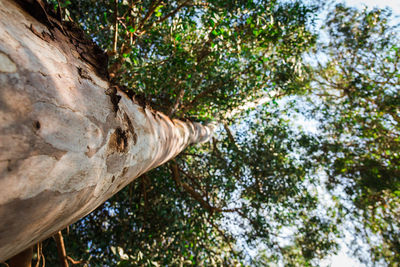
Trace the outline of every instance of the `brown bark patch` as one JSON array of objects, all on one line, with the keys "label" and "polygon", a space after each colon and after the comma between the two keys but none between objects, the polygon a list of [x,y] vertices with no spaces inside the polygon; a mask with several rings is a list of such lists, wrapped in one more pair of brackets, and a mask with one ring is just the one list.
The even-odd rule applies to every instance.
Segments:
[{"label": "brown bark patch", "polygon": [[126,134],[125,130],[124,132],[120,127],[117,127],[114,132],[114,133],[111,134],[110,139],[108,144],[108,148],[111,150],[109,151],[123,153],[127,151],[128,146],[128,142]]},{"label": "brown bark patch", "polygon": [[35,121],[33,124],[33,126],[35,130],[39,130],[41,127],[41,125],[39,121]]},{"label": "brown bark patch", "polygon": [[50,35],[44,32],[44,31],[41,33],[39,33],[37,29],[31,24],[29,27],[27,25],[26,27],[28,27],[31,32],[37,36],[39,38],[47,42],[52,41],[54,41],[54,39],[52,38],[49,39]]},{"label": "brown bark patch", "polygon": [[98,151],[95,149],[93,149],[88,146],[87,147],[87,151],[84,153],[90,158]]},{"label": "brown bark patch", "polygon": [[87,70],[84,69],[80,67],[77,67],[78,75],[82,78],[87,79],[91,81],[92,81],[92,79],[90,75]]},{"label": "brown bark patch", "polygon": [[106,90],[106,94],[110,97],[111,103],[112,103],[114,112],[117,112],[119,108],[118,105],[119,102],[121,98],[121,96],[117,95],[117,91],[116,87],[110,87],[110,88]]},{"label": "brown bark patch", "polygon": [[128,127],[128,131],[131,133],[132,137],[132,139],[135,146],[137,142],[137,135],[135,131],[132,123],[129,117],[125,112],[124,114],[124,119],[126,122]]}]

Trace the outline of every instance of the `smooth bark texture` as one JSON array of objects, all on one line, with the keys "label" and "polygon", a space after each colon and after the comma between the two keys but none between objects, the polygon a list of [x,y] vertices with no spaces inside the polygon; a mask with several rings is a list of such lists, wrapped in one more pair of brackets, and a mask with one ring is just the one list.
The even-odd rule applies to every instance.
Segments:
[{"label": "smooth bark texture", "polygon": [[27,13],[12,0],[0,0],[0,262],[7,259],[62,229],[86,215],[140,175],[172,158],[190,144],[207,141],[213,131],[209,128],[196,123],[171,120],[165,115],[140,105],[96,74],[95,60],[91,60],[91,50],[73,36],[66,37],[57,27],[50,30]]}]

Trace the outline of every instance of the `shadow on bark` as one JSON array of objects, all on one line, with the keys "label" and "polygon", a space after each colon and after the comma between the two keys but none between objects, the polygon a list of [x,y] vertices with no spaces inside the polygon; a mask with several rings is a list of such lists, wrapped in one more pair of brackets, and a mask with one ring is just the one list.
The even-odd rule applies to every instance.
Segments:
[{"label": "shadow on bark", "polygon": [[[63,193],[51,190],[50,182],[46,182],[49,188],[36,195],[30,195],[28,187],[39,187],[46,177],[51,161],[56,162],[67,153],[61,145],[51,145],[44,137],[56,136],[62,139],[63,132],[83,122],[95,109],[97,103],[91,103],[90,94],[101,89],[93,80],[95,71],[92,66],[96,59],[90,59],[94,50],[88,41],[76,39],[79,37],[73,31],[69,32],[70,36],[66,37],[63,32],[69,30],[42,24],[22,10],[14,1],[4,0],[0,6],[0,59],[9,65],[0,64],[0,187],[2,191],[0,195],[0,262],[7,259],[62,229],[83,216],[71,210],[77,205],[83,206],[92,197],[94,188],[89,187],[79,191]],[[102,125],[98,127],[100,138],[105,139],[106,126]],[[110,108],[110,114],[112,109],[109,97],[101,91],[96,94],[104,94],[103,100]],[[34,171],[33,175],[20,175],[21,169]],[[72,214],[69,221],[65,221],[64,213]],[[85,123],[100,124],[95,118],[90,118],[94,120]],[[40,1],[28,1],[37,5]],[[68,140],[72,143],[81,140]],[[25,196],[19,191],[28,192]]]}]

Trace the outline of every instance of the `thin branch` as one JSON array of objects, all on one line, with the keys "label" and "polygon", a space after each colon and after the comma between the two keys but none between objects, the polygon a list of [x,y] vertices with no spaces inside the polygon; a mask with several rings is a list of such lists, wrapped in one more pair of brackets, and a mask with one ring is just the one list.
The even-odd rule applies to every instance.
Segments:
[{"label": "thin branch", "polygon": [[179,6],[173,11],[156,21],[155,24],[164,22],[164,21],[170,17],[174,16],[177,12],[187,5],[191,0],[188,0],[186,1]]},{"label": "thin branch", "polygon": [[[144,24],[149,20],[151,16],[162,1],[163,0],[158,0],[160,1],[152,1],[148,11],[143,20],[139,23],[135,33],[131,33],[129,41],[130,47],[136,42],[136,38],[146,33],[146,30],[140,31],[144,28]],[[113,54],[117,54],[118,29],[118,0],[115,0],[115,16],[116,14],[115,23],[115,30],[114,37],[113,50]],[[118,61],[116,61],[109,69],[111,79],[112,77],[113,79],[118,71],[119,71],[126,59],[120,57]]]},{"label": "thin branch", "polygon": [[40,261],[39,245],[41,243],[37,243],[36,247],[37,249],[36,254],[37,252],[37,261],[35,267],[39,267]]},{"label": "thin branch", "polygon": [[181,154],[180,152],[180,155],[187,156],[191,156],[200,158],[204,158],[204,155],[201,155],[193,153],[182,152]]},{"label": "thin branch", "polygon": [[43,262],[42,267],[45,267],[46,262],[43,252],[43,245],[41,241],[40,244],[40,257]]},{"label": "thin branch", "polygon": [[87,263],[87,262],[83,260],[77,261],[79,260],[75,260],[69,256],[67,256],[67,259],[74,265],[80,264]]},{"label": "thin branch", "polygon": [[205,193],[203,188],[202,187],[199,183],[198,181],[202,179],[198,177],[194,177],[193,175],[190,175],[184,171],[178,166],[178,170],[191,180],[194,185],[198,187],[202,191],[203,195],[207,194]]},{"label": "thin branch", "polygon": [[207,40],[202,47],[201,51],[200,52],[197,56],[196,60],[198,65],[200,64],[202,60],[206,58],[211,52],[210,47],[211,43],[216,37],[213,33],[214,31],[221,22],[221,20],[214,24],[214,25],[208,34],[208,38]]},{"label": "thin branch", "polygon": [[114,5],[115,11],[115,19],[114,32],[113,49],[113,53],[116,54],[117,52],[118,33],[118,28],[119,24],[118,19],[118,0],[115,0],[115,7]]},{"label": "thin branch", "polygon": [[222,231],[218,226],[219,225],[214,224],[211,220],[207,220],[212,226],[213,227],[219,232],[222,237],[223,237],[230,248],[231,252],[235,253],[231,243],[231,240],[226,236],[225,232]]},{"label": "thin branch", "polygon": [[148,208],[149,206],[147,192],[148,194],[147,186],[148,188],[148,176],[145,174],[144,174],[140,177],[142,177],[142,191],[144,202],[144,215],[143,215],[145,218],[148,212]]},{"label": "thin branch", "polygon": [[137,31],[140,31],[144,26],[144,25],[150,18],[155,11],[157,7],[161,4],[162,0],[158,0],[160,1],[152,1],[152,2],[147,13],[144,18],[140,23],[137,29]]},{"label": "thin branch", "polygon": [[40,241],[39,244],[38,242],[36,246],[37,248],[37,261],[35,267],[39,267],[40,265],[41,260],[43,257],[43,260],[42,267],[46,266],[45,265],[45,260],[42,249],[42,244]]},{"label": "thin branch", "polygon": [[181,88],[178,94],[174,104],[171,108],[168,114],[169,118],[170,117],[175,113],[179,106],[183,97],[184,97],[185,93],[185,88],[183,88],[185,87]]},{"label": "thin branch", "polygon": [[53,237],[56,242],[57,246],[58,254],[61,266],[63,267],[67,267],[69,266],[67,258],[66,251],[63,238],[61,231],[58,231]]},{"label": "thin branch", "polygon": [[343,96],[339,96],[327,93],[319,93],[317,94],[316,95],[316,96],[323,97],[331,97],[337,99],[341,99],[342,97]]},{"label": "thin branch", "polygon": [[212,139],[213,148],[213,152],[219,159],[224,160],[224,159],[221,154],[220,150],[218,149],[217,142],[218,141],[214,136]]},{"label": "thin branch", "polygon": [[211,213],[218,212],[240,212],[240,208],[229,209],[225,209],[217,207],[212,206],[211,204],[204,200],[203,196],[196,191],[191,186],[186,183],[181,181],[180,175],[179,172],[179,168],[175,161],[171,161],[170,168],[172,172],[172,177],[178,185],[182,187],[186,192],[190,194],[191,197],[198,201],[200,205]]},{"label": "thin branch", "polygon": [[61,264],[62,267],[67,267],[69,266],[68,261],[69,261],[74,265],[79,264],[86,263],[86,261],[82,260],[79,261],[74,259],[66,254],[66,251],[64,242],[63,238],[62,233],[63,232],[59,231],[53,237],[55,240],[57,244],[58,255],[60,260]]},{"label": "thin branch", "polygon": [[198,100],[210,94],[216,90],[217,90],[219,86],[223,84],[223,82],[221,81],[210,86],[210,87],[196,95],[188,104],[184,105],[182,105],[182,107],[180,111],[182,113],[184,113],[192,108],[194,104],[198,102]]},{"label": "thin branch", "polygon": [[239,155],[243,157],[244,160],[246,157],[246,156],[243,152],[239,147],[236,142],[234,137],[231,131],[230,130],[229,125],[228,127],[227,123],[224,123],[223,125],[225,130],[227,133],[229,141],[232,143],[235,149],[239,154]]},{"label": "thin branch", "polygon": [[[227,81],[221,79],[217,82],[213,84],[212,83],[209,87],[202,91],[198,94],[190,101],[186,104],[182,104],[182,108],[179,110],[181,114],[183,114],[189,110],[202,98],[208,96],[216,91],[219,87],[219,86],[223,86],[229,83],[233,83],[239,76],[246,73],[245,69],[242,71],[236,72],[231,74]],[[201,85],[202,80],[200,80],[198,87]]]},{"label": "thin branch", "polygon": [[202,195],[195,191],[192,187],[185,183],[181,181],[178,165],[177,166],[176,162],[172,161],[170,165],[170,168],[172,172],[172,177],[179,186],[180,186],[196,200],[197,200],[202,207],[210,212],[213,212],[214,208],[207,202],[204,200]]},{"label": "thin branch", "polygon": [[132,205],[132,199],[133,187],[133,183],[130,183],[129,188],[129,207],[133,206]]},{"label": "thin branch", "polygon": [[227,132],[228,138],[229,139],[231,143],[235,144],[236,147],[236,142],[231,131],[230,130],[228,125],[226,124],[228,123],[224,123],[223,125],[226,132]]}]

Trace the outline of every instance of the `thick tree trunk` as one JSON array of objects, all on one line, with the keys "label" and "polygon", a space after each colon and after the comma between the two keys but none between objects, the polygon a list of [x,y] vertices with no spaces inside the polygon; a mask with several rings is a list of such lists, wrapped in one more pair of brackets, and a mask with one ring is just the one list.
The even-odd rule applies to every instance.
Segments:
[{"label": "thick tree trunk", "polygon": [[54,27],[51,31],[28,14],[12,0],[0,0],[0,262],[9,258],[71,224],[89,213],[137,177],[172,158],[190,144],[206,141],[212,130],[196,123],[171,120],[163,114],[141,106],[120,91],[111,88],[108,82],[96,74],[90,48],[71,37],[67,37]]}]

